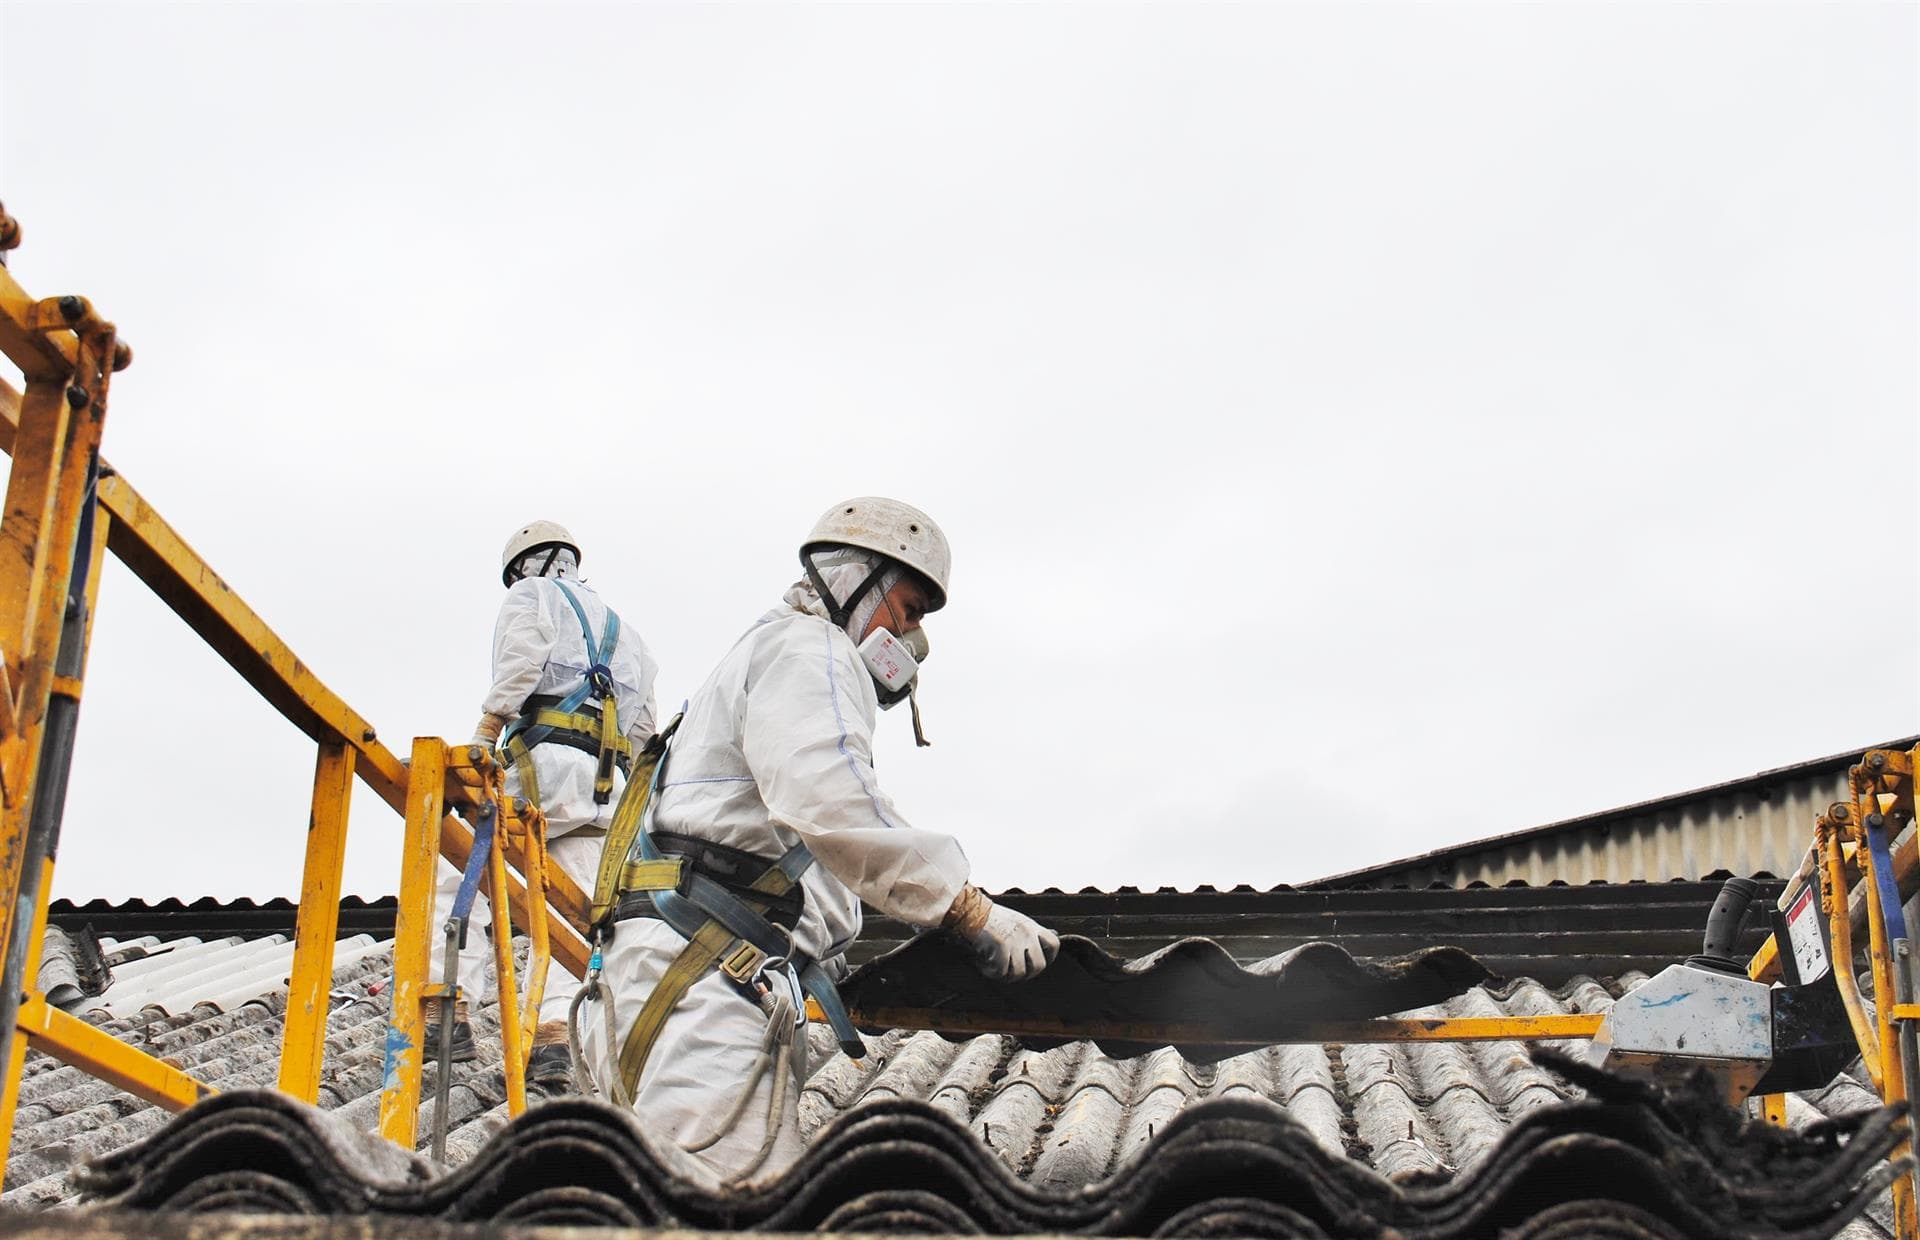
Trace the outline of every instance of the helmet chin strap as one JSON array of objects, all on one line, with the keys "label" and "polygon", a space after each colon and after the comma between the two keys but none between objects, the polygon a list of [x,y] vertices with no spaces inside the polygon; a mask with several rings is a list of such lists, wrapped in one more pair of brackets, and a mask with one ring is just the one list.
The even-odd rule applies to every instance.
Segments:
[{"label": "helmet chin strap", "polygon": [[843,603],[836,600],[815,562],[814,555],[808,555],[804,561],[805,572],[816,592],[828,609],[831,622],[844,630],[855,607],[875,587],[891,566],[884,557],[875,556],[878,562]]},{"label": "helmet chin strap", "polygon": [[562,548],[558,544],[548,548],[546,557],[537,571],[531,571],[528,562],[531,556],[537,553],[537,549],[515,563],[513,582],[515,583],[528,577],[546,577],[551,570]]}]

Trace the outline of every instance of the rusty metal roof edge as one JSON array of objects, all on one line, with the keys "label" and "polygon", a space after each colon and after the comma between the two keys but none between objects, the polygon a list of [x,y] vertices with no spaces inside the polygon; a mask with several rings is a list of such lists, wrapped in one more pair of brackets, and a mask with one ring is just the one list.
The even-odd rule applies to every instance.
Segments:
[{"label": "rusty metal roof edge", "polygon": [[1795,764],[1767,769],[1753,774],[1618,807],[1614,807],[1543,825],[1476,839],[1296,884],[1299,890],[1314,891],[1372,879],[1400,870],[1428,865],[1448,859],[1574,831],[1608,821],[1652,812],[1673,805],[1761,784],[1848,768],[1873,749],[1911,749],[1920,744],[1920,733]]}]

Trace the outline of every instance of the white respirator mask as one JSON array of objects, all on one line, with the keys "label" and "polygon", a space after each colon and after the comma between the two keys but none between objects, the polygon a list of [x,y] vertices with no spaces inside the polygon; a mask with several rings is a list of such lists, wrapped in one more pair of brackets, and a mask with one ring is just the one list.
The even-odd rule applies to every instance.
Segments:
[{"label": "white respirator mask", "polygon": [[903,635],[896,635],[884,627],[875,629],[857,648],[874,682],[878,703],[883,710],[890,709],[904,699],[910,703],[916,746],[925,747],[931,743],[924,735],[917,699],[917,678],[920,666],[930,655],[930,642],[923,628],[915,627]]},{"label": "white respirator mask", "polygon": [[923,628],[917,627],[898,637],[884,626],[874,630],[857,648],[874,680],[881,707],[886,709],[896,705],[911,693],[921,665],[930,655],[930,644]]}]

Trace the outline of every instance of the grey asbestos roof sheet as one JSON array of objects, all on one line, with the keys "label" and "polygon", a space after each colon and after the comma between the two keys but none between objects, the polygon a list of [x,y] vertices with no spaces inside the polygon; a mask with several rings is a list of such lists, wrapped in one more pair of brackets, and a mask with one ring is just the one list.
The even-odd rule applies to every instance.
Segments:
[{"label": "grey asbestos roof sheet", "polygon": [[[947,935],[924,935],[858,968],[842,987],[848,1006],[859,1011],[938,1012],[966,1021],[957,1027],[1030,1031],[1063,1016],[1098,1022],[1104,1031],[1093,1037],[1101,1053],[1131,1057],[1158,1049],[1160,1041],[1141,1042],[1129,1032],[1153,1024],[1204,1024],[1206,1035],[1220,1043],[1172,1040],[1182,1055],[1209,1064],[1256,1040],[1274,1038],[1276,1025],[1289,1020],[1383,1016],[1451,998],[1490,978],[1489,971],[1469,954],[1455,947],[1435,947],[1397,958],[1361,962],[1335,943],[1309,942],[1242,967],[1223,947],[1205,938],[1184,938],[1137,960],[1117,960],[1088,938],[1063,934],[1057,956],[1042,974],[1012,986],[983,976],[968,950]],[[1027,1034],[1022,1045],[1041,1048],[1068,1040]],[[909,1026],[922,1023],[902,1015],[891,1018]]]},{"label": "grey asbestos roof sheet", "polygon": [[695,1183],[652,1143],[639,1116],[592,1100],[564,1100],[534,1109],[448,1175],[343,1128],[336,1118],[269,1090],[236,1092],[202,1102],[164,1131],[78,1175],[86,1190],[114,1206],[147,1210],[420,1217],[493,1223],[688,1227],[708,1231],[939,1233],[1011,1235],[1365,1237],[1381,1240],[1461,1240],[1487,1236],[1781,1237],[1830,1235],[1888,1183],[1884,1158],[1906,1129],[1901,1111],[1886,1109],[1800,1136],[1739,1120],[1703,1085],[1703,1094],[1674,1094],[1584,1070],[1587,1099],[1533,1111],[1504,1132],[1486,1156],[1465,1172],[1386,1178],[1318,1145],[1285,1109],[1255,1097],[1220,1098],[1182,1108],[1148,1143],[1090,1183],[1052,1186],[1021,1178],[997,1161],[958,1121],[920,1102],[879,1102],[837,1116],[785,1174],[723,1191]]},{"label": "grey asbestos roof sheet", "polygon": [[[998,1035],[951,1041],[934,1034],[896,1031],[870,1039],[871,1054],[857,1063],[836,1053],[828,1033],[812,1030],[815,1067],[802,1093],[800,1119],[808,1138],[821,1141],[850,1115],[898,1101],[931,1110],[970,1135],[981,1156],[1033,1191],[1075,1193],[1125,1167],[1192,1107],[1212,1101],[1256,1103],[1288,1118],[1287,1131],[1323,1155],[1403,1185],[1428,1175],[1474,1174],[1525,1117],[1580,1098],[1578,1091],[1536,1065],[1520,1042],[1270,1047],[1201,1064],[1169,1049],[1118,1059],[1085,1042],[1032,1050]],[[70,1172],[78,1165],[155,1134],[168,1115],[37,1053],[29,1057],[2,1201],[29,1208],[65,1205],[76,1199]],[[172,1007],[87,1017],[122,1040],[151,1049],[218,1090],[272,1087],[285,993],[275,990],[220,1010],[175,993]],[[380,949],[346,961],[336,974],[321,1102],[346,1129],[371,1130],[377,1113],[386,1014],[388,954]],[[475,1013],[481,1060],[455,1067],[449,1161],[471,1160],[507,1121],[493,1006]],[[1476,985],[1417,1014],[1471,1016],[1604,1011],[1640,974],[1580,979],[1554,989],[1523,978],[1496,990]],[[1878,1106],[1871,1093],[1845,1076],[1825,1089],[1790,1099],[1789,1120],[1797,1131]],[[1882,1205],[1843,1234],[1859,1239],[1892,1235]],[[152,959],[174,949],[157,940],[141,949]],[[430,1131],[431,1101],[421,1131]]]}]

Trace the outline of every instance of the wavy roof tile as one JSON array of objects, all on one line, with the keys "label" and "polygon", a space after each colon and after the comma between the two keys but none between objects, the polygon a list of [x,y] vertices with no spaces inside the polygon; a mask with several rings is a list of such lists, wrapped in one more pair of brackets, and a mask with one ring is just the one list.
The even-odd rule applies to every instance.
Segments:
[{"label": "wavy roof tile", "polygon": [[[1034,1049],[994,1035],[951,1041],[930,1033],[892,1032],[872,1039],[872,1053],[857,1064],[837,1054],[825,1031],[814,1031],[815,1067],[800,1100],[803,1130],[815,1144],[849,1132],[878,1133],[861,1116],[912,1115],[911,1133],[926,1134],[925,1114],[942,1116],[996,1172],[1034,1193],[1084,1193],[1142,1157],[1198,1106],[1239,1103],[1281,1116],[1293,1164],[1323,1177],[1333,1165],[1392,1184],[1416,1184],[1423,1176],[1485,1177],[1526,1117],[1561,1110],[1582,1092],[1537,1066],[1521,1043],[1278,1046],[1201,1062],[1167,1049],[1120,1059],[1086,1042]],[[77,1166],[160,1133],[168,1115],[36,1053],[30,1057],[6,1180],[6,1204],[42,1208],[75,1200]],[[85,1016],[118,1037],[162,1054],[222,1091],[270,1087],[275,1080],[285,983],[268,978],[254,997],[221,1002],[212,987],[160,987],[151,1003]],[[342,940],[321,1102],[342,1131],[371,1130],[377,1116],[389,956],[351,938]],[[1551,984],[1522,976],[1497,987],[1474,985],[1420,1012],[1464,1016],[1602,1011],[1643,975],[1630,970]],[[455,1068],[448,1158],[457,1165],[473,1161],[507,1122],[492,1004],[475,1013],[482,1059]],[[116,989],[205,954],[212,959],[278,951],[269,934],[231,943],[157,935],[106,943]],[[1572,904],[1541,888],[1539,909],[1553,922],[1607,924],[1624,952],[1593,957],[1601,967],[1631,959],[1638,921],[1665,919],[1675,888],[1617,891],[1625,903],[1608,910],[1590,906],[1603,892],[1584,893]],[[1827,1118],[1866,1114],[1878,1099],[1844,1076],[1824,1089],[1789,1099],[1789,1118],[1796,1131],[1818,1134]],[[926,1200],[891,1213],[842,1201],[828,1213],[842,1226],[967,1221]],[[1366,893],[1412,922],[1453,917],[1452,906],[1476,893]],[[1277,1228],[1265,1206],[1224,1206],[1181,1227]],[[1518,937],[1540,912],[1513,902],[1514,893],[1487,893],[1500,911],[1462,907],[1463,920],[1507,918]],[[1842,1234],[1852,1240],[1892,1235],[1883,1202],[1875,1201]],[[1537,1235],[1585,1235],[1592,1211],[1559,1218],[1543,1203]],[[1123,915],[1109,923],[1106,942],[1131,944],[1147,933]],[[912,1186],[933,1164],[917,1155],[894,1180]],[[1238,945],[1277,942],[1254,935],[1232,940]],[[1639,1235],[1685,1234],[1646,1226]]]}]

